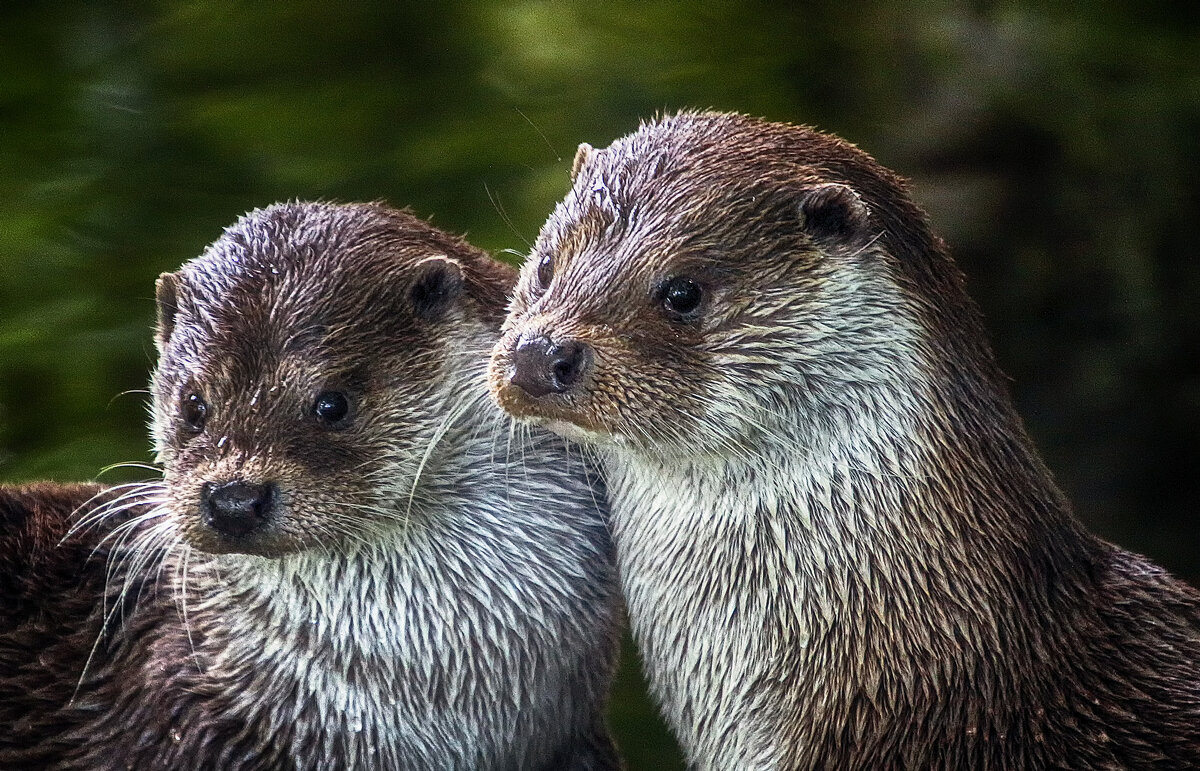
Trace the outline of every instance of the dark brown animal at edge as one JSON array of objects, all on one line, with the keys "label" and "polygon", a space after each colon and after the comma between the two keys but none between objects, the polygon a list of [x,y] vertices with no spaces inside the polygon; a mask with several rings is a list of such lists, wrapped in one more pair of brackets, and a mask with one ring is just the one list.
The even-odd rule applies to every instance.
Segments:
[{"label": "dark brown animal at edge", "polygon": [[601,151],[582,146],[573,171],[574,187],[548,220],[523,271],[491,368],[492,395],[510,414],[593,445],[609,487],[619,568],[634,633],[653,692],[691,762],[699,768],[1183,769],[1200,767],[1200,594],[1146,560],[1095,538],[1077,522],[1017,416],[962,275],[899,179],[856,147],[815,130],[726,114],[686,113],[657,120]]}]

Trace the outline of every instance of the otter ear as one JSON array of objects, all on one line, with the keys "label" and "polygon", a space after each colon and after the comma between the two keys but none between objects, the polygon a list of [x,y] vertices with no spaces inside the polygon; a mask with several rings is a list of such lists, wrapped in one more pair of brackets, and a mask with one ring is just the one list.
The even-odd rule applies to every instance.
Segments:
[{"label": "otter ear", "polygon": [[456,260],[440,255],[422,259],[414,268],[414,277],[409,292],[410,298],[415,315],[419,318],[428,321],[439,319],[462,290],[464,282],[462,266]]},{"label": "otter ear", "polygon": [[178,311],[178,291],[179,279],[178,274],[170,273],[162,273],[156,283],[157,324],[156,331],[156,344],[160,354],[164,352],[175,326],[175,322]]},{"label": "otter ear", "polygon": [[594,149],[589,143],[581,143],[578,147],[573,160],[570,177],[571,181],[574,182],[583,166],[587,161]]},{"label": "otter ear", "polygon": [[819,239],[835,238],[842,239],[852,236],[865,228],[869,218],[869,209],[858,194],[847,185],[836,183],[827,183],[805,190],[799,205],[802,229],[813,237]]}]

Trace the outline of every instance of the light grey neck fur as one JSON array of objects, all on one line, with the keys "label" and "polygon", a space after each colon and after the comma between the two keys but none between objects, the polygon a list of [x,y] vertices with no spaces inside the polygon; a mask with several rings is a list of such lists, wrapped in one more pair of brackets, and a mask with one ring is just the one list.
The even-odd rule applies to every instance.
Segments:
[{"label": "light grey neck fur", "polygon": [[853,552],[870,544],[862,514],[832,499],[849,493],[838,482],[859,473],[880,477],[895,472],[869,468],[873,461],[848,446],[842,456],[822,459],[829,469],[789,452],[767,453],[756,459],[664,464],[623,453],[606,454],[604,462],[613,502],[614,535],[618,544],[618,563],[633,628],[653,690],[691,759],[703,760],[703,768],[783,768],[782,745],[772,740],[785,734],[781,725],[794,719],[777,708],[791,701],[772,698],[774,679],[784,679],[778,663],[798,657],[809,673],[796,681],[814,692],[820,688],[820,639],[809,657],[801,652],[835,625],[852,622],[848,600],[837,591],[845,586],[834,574],[869,568]]}]

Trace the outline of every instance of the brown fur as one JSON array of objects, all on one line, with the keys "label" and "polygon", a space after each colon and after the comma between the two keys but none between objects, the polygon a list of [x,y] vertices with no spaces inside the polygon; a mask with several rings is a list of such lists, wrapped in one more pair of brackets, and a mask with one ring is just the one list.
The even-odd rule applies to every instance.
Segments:
[{"label": "brown fur", "polygon": [[[1085,533],[1050,477],[1017,416],[961,274],[898,178],[851,144],[816,131],[732,115],[689,113],[656,121],[603,150],[580,149],[572,190],[548,219],[520,281],[491,366],[492,395],[510,413],[595,445],[607,473],[623,587],[650,683],[691,761],[703,768],[1192,768],[1200,766],[1200,594],[1145,560]],[[515,383],[533,381],[517,351],[532,341],[552,351],[587,349],[569,383],[539,395]],[[664,288],[683,276],[703,289],[696,311],[681,315],[668,307]]]},{"label": "brown fur", "polygon": [[[612,769],[620,766],[604,715],[617,649],[620,607],[602,487],[587,466],[550,434],[523,431],[515,435],[488,399],[484,358],[496,335],[514,273],[469,244],[384,205],[291,203],[249,213],[199,257],[159,281],[159,364],[153,376],[153,430],[164,478],[91,497],[98,488],[45,485],[0,489],[0,756],[0,769],[219,769],[223,771],[377,768],[434,769]],[[270,486],[253,529],[224,527],[210,490],[233,484]],[[344,419],[323,419],[320,395],[337,392],[349,403]],[[188,411],[198,397],[208,406],[201,421]]]}]

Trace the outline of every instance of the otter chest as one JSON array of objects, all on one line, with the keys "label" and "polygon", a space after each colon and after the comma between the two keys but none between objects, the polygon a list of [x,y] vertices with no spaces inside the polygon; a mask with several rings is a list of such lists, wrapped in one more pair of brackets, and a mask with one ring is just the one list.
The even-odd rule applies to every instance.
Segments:
[{"label": "otter chest", "polygon": [[651,688],[692,757],[723,758],[731,768],[755,759],[748,767],[771,768],[780,762],[764,739],[776,731],[764,722],[764,714],[784,718],[785,710],[764,705],[779,697],[770,681],[790,656],[805,648],[813,621],[802,616],[799,608],[820,606],[806,597],[808,585],[795,577],[808,571],[801,565],[789,533],[761,511],[779,507],[778,502],[740,489],[717,495],[701,480],[632,472],[611,474],[614,526],[620,569],[634,634],[646,665]]}]

